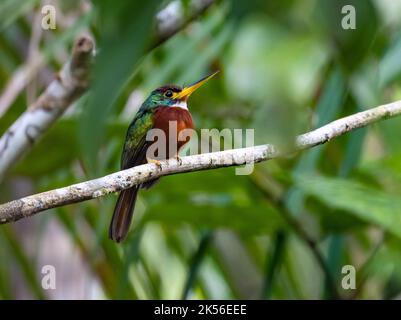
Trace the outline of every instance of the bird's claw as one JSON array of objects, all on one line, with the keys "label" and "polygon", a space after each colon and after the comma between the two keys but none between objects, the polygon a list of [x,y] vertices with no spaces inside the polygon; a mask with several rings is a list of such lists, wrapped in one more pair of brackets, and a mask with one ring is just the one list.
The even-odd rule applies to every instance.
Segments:
[{"label": "bird's claw", "polygon": [[176,160],[180,166],[182,165],[182,161],[181,157],[179,157],[178,155],[176,156],[175,157]]},{"label": "bird's claw", "polygon": [[150,158],[147,158],[147,162],[153,164],[155,164],[160,170],[162,169],[161,162],[159,160]]}]

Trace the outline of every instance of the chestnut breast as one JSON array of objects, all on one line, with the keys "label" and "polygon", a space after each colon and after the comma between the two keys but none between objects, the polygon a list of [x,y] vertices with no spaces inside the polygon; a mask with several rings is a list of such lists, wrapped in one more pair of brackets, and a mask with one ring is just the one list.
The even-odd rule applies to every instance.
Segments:
[{"label": "chestnut breast", "polygon": [[[164,131],[166,135],[167,151],[169,146],[168,140],[169,140],[170,129],[175,129],[176,127],[176,132],[172,132],[172,137],[176,137],[177,141],[177,150],[173,150],[173,156],[177,155],[179,150],[190,140],[190,136],[187,136],[180,140],[183,141],[178,141],[179,134],[185,129],[194,129],[192,117],[189,111],[185,109],[178,107],[172,107],[162,106],[155,109],[154,116],[154,128],[160,129]],[[169,125],[170,121],[175,121],[176,126],[174,125]]]}]

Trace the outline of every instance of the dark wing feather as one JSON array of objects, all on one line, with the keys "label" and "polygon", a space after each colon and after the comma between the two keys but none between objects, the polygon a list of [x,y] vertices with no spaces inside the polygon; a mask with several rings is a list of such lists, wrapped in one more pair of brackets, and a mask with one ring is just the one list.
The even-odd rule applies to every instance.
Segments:
[{"label": "dark wing feather", "polygon": [[146,135],[138,144],[136,148],[134,149],[129,148],[124,150],[121,161],[121,169],[126,169],[146,163],[146,152],[148,147],[148,143],[146,140]]},{"label": "dark wing feather", "polygon": [[[150,141],[146,141],[146,136],[148,131],[153,128],[154,122],[153,113],[143,113],[139,112],[130,126],[128,130],[126,141],[123,152],[121,162],[121,168],[125,169],[147,163],[146,154],[148,147],[154,142]],[[141,188],[148,189],[158,182],[159,178],[158,178],[147,181],[141,184]]]},{"label": "dark wing feather", "polygon": [[146,163],[146,151],[149,145],[149,141],[146,141],[146,136],[148,131],[153,128],[153,114],[149,112],[138,112],[138,113],[131,124],[127,132],[127,135],[121,160],[121,168],[125,169],[129,168]]}]

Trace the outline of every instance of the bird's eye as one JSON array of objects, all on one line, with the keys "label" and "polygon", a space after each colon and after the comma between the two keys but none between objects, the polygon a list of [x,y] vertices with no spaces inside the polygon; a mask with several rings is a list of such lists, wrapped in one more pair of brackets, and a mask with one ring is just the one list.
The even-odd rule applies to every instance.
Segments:
[{"label": "bird's eye", "polygon": [[167,90],[165,93],[165,95],[166,97],[171,98],[173,96],[173,92],[171,90]]}]

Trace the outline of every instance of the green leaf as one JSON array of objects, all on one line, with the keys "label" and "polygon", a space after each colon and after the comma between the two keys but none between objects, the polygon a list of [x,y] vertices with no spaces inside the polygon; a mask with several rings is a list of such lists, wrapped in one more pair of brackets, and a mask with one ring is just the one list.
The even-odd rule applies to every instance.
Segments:
[{"label": "green leaf", "polygon": [[10,251],[22,274],[25,280],[27,285],[30,289],[35,298],[40,299],[45,299],[46,296],[40,283],[40,280],[36,271],[36,267],[32,263],[31,259],[26,254],[23,247],[17,237],[13,229],[9,226],[3,225],[0,236],[2,236],[2,243],[6,244],[10,249]]},{"label": "green leaf", "polygon": [[92,93],[82,115],[79,133],[81,144],[90,172],[94,173],[98,170],[96,158],[99,147],[104,139],[105,125],[113,104],[121,90],[132,74],[137,63],[144,53],[149,41],[152,23],[156,9],[157,1],[152,0],[147,2],[137,1],[116,2],[112,1],[99,1],[95,3],[98,10],[102,33],[102,37],[99,42],[100,51],[96,61],[93,77]]},{"label": "green leaf", "polygon": [[1,31],[12,23],[19,17],[24,14],[33,9],[33,8],[40,0],[5,0],[0,5],[0,31]]},{"label": "green leaf", "polygon": [[150,190],[141,192],[147,201],[146,213],[142,222],[157,221],[169,226],[176,227],[188,224],[196,228],[205,229],[227,228],[237,231],[245,235],[252,235],[270,233],[281,227],[285,227],[285,223],[276,209],[262,197],[250,183],[247,177],[235,176],[235,172],[231,169],[221,169],[214,171],[189,173],[163,178],[159,184]]},{"label": "green leaf", "polygon": [[297,175],[296,180],[297,186],[304,191],[306,195],[312,196],[331,208],[340,210],[344,210],[362,219],[367,222],[381,227],[401,238],[401,198],[366,186],[359,182],[338,178],[329,178],[320,176],[304,175]]},{"label": "green leaf", "polygon": [[[76,133],[78,125],[76,118],[64,118],[57,122],[35,146],[17,165],[12,171],[14,174],[28,176],[37,178],[53,174],[62,169],[70,170],[70,164],[75,160],[79,160],[82,156],[81,151]],[[112,141],[120,141],[124,136],[126,129],[126,124],[119,122],[113,122],[108,125],[105,135],[110,142],[108,146],[113,147]],[[102,164],[106,161],[104,160],[98,164]],[[119,164],[116,160],[114,164]],[[62,143],[62,148],[59,147]]]},{"label": "green leaf", "polygon": [[385,54],[380,62],[379,67],[379,74],[380,84],[382,88],[383,88],[390,83],[395,80],[399,79],[401,74],[401,65],[399,62],[401,58],[401,34],[392,44]]},{"label": "green leaf", "polygon": [[[316,107],[316,112],[318,120],[317,127],[323,126],[334,119],[340,110],[345,94],[345,80],[343,75],[337,67],[330,74],[326,81],[324,89]],[[315,169],[324,149],[326,146],[322,145],[306,151],[302,156],[293,170],[295,174],[302,172],[313,172]],[[286,204],[289,210],[293,214],[297,214],[302,211],[304,196],[302,191],[293,186],[288,190],[286,197]]]},{"label": "green leaf", "polygon": [[[377,30],[379,26],[379,18],[375,7],[371,0],[338,0],[336,1],[326,0],[317,1],[317,18],[326,32],[332,44],[341,63],[350,71],[354,70],[363,62],[365,57],[369,54],[371,46],[375,38]],[[355,29],[344,29],[341,24],[344,17],[346,17],[346,13],[342,13],[342,8],[347,5],[352,5],[355,9],[355,14],[356,24]]]}]

